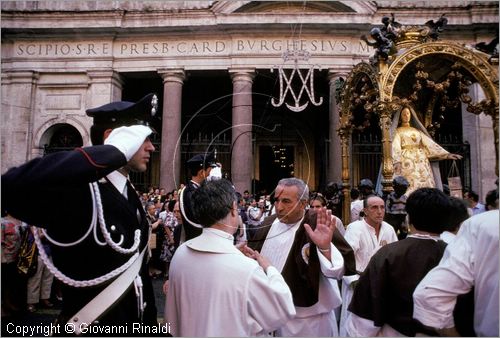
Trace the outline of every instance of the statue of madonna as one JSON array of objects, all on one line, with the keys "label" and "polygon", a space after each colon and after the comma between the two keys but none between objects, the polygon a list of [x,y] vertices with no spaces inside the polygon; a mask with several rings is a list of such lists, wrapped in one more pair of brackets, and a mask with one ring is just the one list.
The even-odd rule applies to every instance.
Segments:
[{"label": "statue of madonna", "polygon": [[[409,186],[406,195],[410,194],[415,190],[422,187],[436,187],[442,189],[441,179],[439,173],[439,168],[435,162],[435,168],[431,168],[431,161],[437,161],[447,159],[457,160],[462,158],[461,155],[449,153],[432,139],[418,119],[414,110],[409,106],[404,106],[399,113],[400,126],[394,132],[392,143],[392,155],[394,167],[394,176],[403,176],[408,180]],[[410,121],[417,125],[418,129],[410,125]],[[395,115],[395,119],[399,118]]]}]

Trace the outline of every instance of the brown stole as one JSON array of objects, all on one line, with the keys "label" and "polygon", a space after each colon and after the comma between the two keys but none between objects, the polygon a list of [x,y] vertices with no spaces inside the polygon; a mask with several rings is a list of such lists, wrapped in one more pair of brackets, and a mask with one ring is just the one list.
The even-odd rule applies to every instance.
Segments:
[{"label": "brown stole", "polygon": [[[283,269],[282,274],[284,278],[291,290],[295,306],[308,307],[313,305],[318,302],[319,280],[321,270],[315,244],[310,239],[303,225],[305,223],[309,224],[313,230],[316,226],[316,212],[310,209],[306,211],[304,218],[295,235],[294,242],[291,248]],[[335,226],[332,242],[342,255],[344,259],[344,275],[351,275],[355,274],[355,259],[353,250]],[[248,242],[249,247],[260,252],[271,226],[278,215],[273,215],[265,218],[262,224],[253,237]],[[309,242],[309,262],[307,265],[302,256],[302,248]]]}]

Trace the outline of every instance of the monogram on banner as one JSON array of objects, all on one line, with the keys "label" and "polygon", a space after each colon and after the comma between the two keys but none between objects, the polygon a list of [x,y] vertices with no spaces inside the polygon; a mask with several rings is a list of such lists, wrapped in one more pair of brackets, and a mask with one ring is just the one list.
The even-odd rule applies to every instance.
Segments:
[{"label": "monogram on banner", "polygon": [[[290,60],[294,61],[294,67],[290,69],[284,69],[283,65],[275,66],[271,71],[272,73],[276,67],[278,70],[280,89],[280,94],[278,102],[273,97],[271,102],[274,107],[281,107],[284,102],[288,109],[295,112],[299,112],[303,110],[308,106],[309,102],[316,106],[323,104],[323,99],[321,96],[316,102],[314,88],[314,69],[322,70],[319,65],[299,65],[299,61],[308,61],[310,57],[310,52],[303,50],[295,50],[287,50],[282,56],[285,63]],[[291,96],[293,100],[293,104],[285,103],[287,96]],[[297,93],[294,89],[293,83],[297,83],[300,87]],[[307,95],[306,100],[304,103],[303,96]]]}]

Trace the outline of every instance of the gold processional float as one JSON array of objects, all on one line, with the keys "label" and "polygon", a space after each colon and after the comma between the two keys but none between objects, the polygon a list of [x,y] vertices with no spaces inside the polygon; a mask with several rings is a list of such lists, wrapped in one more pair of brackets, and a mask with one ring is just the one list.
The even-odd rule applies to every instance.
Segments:
[{"label": "gold processional float", "polygon": [[[340,107],[340,125],[338,132],[341,142],[342,165],[343,223],[348,225],[350,218],[350,143],[353,130],[361,131],[370,125],[373,117],[377,117],[382,136],[382,159],[379,180],[384,195],[391,192],[394,173],[392,153],[392,138],[399,114],[403,107],[412,107],[419,123],[427,130],[427,134],[433,136],[442,121],[444,112],[448,109],[457,108],[459,104],[465,104],[467,111],[473,114],[483,113],[491,117],[493,125],[496,161],[495,171],[498,177],[498,117],[499,113],[498,88],[498,36],[489,43],[479,43],[474,46],[469,46],[450,41],[439,40],[439,34],[447,24],[447,20],[443,14],[436,22],[431,20],[420,26],[403,25],[395,21],[394,16],[382,18],[383,26],[371,28],[370,38],[361,37],[368,45],[374,47],[375,52],[368,62],[362,62],[354,66],[341,87],[338,94]],[[470,85],[477,83],[484,91],[485,99],[475,103],[469,95]]]}]

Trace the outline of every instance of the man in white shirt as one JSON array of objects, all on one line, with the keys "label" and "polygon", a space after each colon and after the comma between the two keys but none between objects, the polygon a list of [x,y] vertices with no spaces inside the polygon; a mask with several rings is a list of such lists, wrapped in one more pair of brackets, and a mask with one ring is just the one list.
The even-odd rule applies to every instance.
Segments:
[{"label": "man in white shirt", "polygon": [[342,307],[340,323],[340,336],[346,336],[345,325],[349,313],[347,309],[351,300],[356,281],[359,279],[359,275],[363,272],[372,256],[380,247],[398,240],[393,227],[389,224],[383,221],[385,213],[385,204],[382,198],[372,195],[365,198],[363,202],[364,207],[363,211],[365,215],[363,219],[350,223],[347,227],[344,237],[354,251],[357,275],[343,277],[342,292]]},{"label": "man in white shirt", "polygon": [[192,194],[194,216],[204,228],[201,235],[186,242],[177,249],[170,266],[170,274],[165,313],[165,323],[170,323],[172,336],[261,336],[278,328],[295,315],[295,311],[290,290],[280,273],[260,254],[248,248],[243,249],[244,254],[233,245],[233,235],[237,229],[239,220],[236,194],[232,185],[229,181],[223,179],[214,181],[206,181]]},{"label": "man in white shirt", "polygon": [[253,235],[261,224],[261,218],[263,214],[263,209],[257,206],[257,202],[254,198],[250,198],[250,205],[247,210],[247,223],[249,230],[253,237]]},{"label": "man in white shirt", "polygon": [[352,254],[352,250],[339,232],[332,220],[331,212],[325,208],[318,210],[305,210],[309,197],[309,190],[307,186],[302,180],[295,178],[287,178],[279,181],[275,191],[275,205],[276,215],[270,216],[266,218],[254,238],[249,244],[253,249],[261,251],[283,275],[292,292],[295,307],[297,314],[295,318],[289,321],[274,333],[278,336],[337,336],[338,332],[335,315],[333,310],[341,304],[341,300],[337,280],[341,278],[344,273],[354,273],[354,258]]},{"label": "man in white shirt", "polygon": [[469,191],[465,191],[464,196],[464,200],[469,203],[473,215],[477,215],[478,214],[486,211],[485,205],[479,202],[479,195],[475,192],[471,190]]},{"label": "man in white shirt", "polygon": [[457,296],[468,292],[474,286],[474,329],[477,336],[487,336],[494,337],[499,336],[499,210],[492,210],[469,218],[462,225],[455,240],[448,245],[441,261],[418,285],[413,295],[414,307],[413,317],[429,327],[435,328],[443,334],[456,335],[454,328],[453,311],[455,307]]}]

